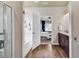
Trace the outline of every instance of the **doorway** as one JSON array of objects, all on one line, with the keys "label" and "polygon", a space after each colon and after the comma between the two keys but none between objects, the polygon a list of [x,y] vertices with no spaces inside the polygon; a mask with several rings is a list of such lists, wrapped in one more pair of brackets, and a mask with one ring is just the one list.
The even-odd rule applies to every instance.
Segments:
[{"label": "doorway", "polygon": [[52,26],[53,28],[52,24],[53,22],[52,21],[52,17],[50,16],[42,16],[44,17],[40,17],[40,38],[41,44],[51,44],[52,38]]},{"label": "doorway", "polygon": [[[49,58],[52,57],[53,59],[53,57],[57,58],[55,57],[59,58],[57,57],[63,58],[61,57],[65,58],[69,58],[69,54],[70,50],[69,52],[70,44],[69,46],[70,42],[69,43],[70,39],[70,29],[69,31],[70,25],[70,21],[69,16],[70,16],[69,12],[70,14],[69,8],[70,4],[69,6],[69,2],[66,2],[68,3],[62,6],[57,5],[59,4],[54,4],[56,5],[53,7],[54,6],[50,7],[45,6],[47,5],[40,7],[37,5],[39,7],[34,6],[32,9],[31,7],[24,9],[28,12],[29,10],[29,15],[30,13],[33,19],[31,19],[33,24],[32,23],[32,45],[29,47],[32,47],[28,49],[31,49],[32,48],[31,52],[29,53],[28,57],[34,57],[32,58],[37,57],[44,57],[48,56]],[[52,2],[45,1],[43,2],[45,3],[49,3],[47,4],[53,3],[51,4],[56,3],[64,3],[62,2],[58,2],[50,1]],[[40,4],[44,3],[42,2],[38,2],[37,4],[39,3]],[[50,52],[50,51],[53,51],[51,55]],[[43,52],[47,53],[48,54],[43,54]],[[29,45],[31,42],[31,41],[29,41]],[[47,52],[48,49],[49,52]],[[34,4],[36,4],[35,2]],[[27,18],[27,15],[26,16]],[[46,49],[47,47],[47,50]],[[42,56],[39,56],[40,55]]]}]

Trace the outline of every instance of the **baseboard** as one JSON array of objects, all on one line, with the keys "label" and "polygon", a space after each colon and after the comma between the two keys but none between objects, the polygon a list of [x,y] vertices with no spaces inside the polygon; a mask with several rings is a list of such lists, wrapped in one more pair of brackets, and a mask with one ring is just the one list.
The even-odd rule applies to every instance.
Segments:
[{"label": "baseboard", "polygon": [[39,45],[35,48],[33,50],[32,47],[24,58],[28,58],[27,57],[31,51],[32,51],[39,47],[41,44]]},{"label": "baseboard", "polygon": [[32,50],[32,51],[39,47],[41,44],[40,44],[33,49]]},{"label": "baseboard", "polygon": [[32,47],[27,54],[24,58],[27,58],[28,54],[32,51]]}]

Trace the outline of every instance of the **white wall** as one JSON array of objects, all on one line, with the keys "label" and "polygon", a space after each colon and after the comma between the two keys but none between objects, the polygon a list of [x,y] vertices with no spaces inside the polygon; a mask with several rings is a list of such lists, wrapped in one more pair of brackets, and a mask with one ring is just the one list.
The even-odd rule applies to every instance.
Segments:
[{"label": "white wall", "polygon": [[70,3],[68,3],[65,8],[64,13],[64,14],[69,13],[70,9]]},{"label": "white wall", "polygon": [[[22,49],[23,47],[22,54],[23,54],[22,57],[25,57],[32,47],[32,23],[33,17],[31,9],[23,8],[23,9],[25,13],[23,15],[23,36],[22,34],[23,38],[22,42],[23,40],[22,45],[23,46]],[[30,22],[30,27],[29,25]]]},{"label": "white wall", "polygon": [[59,26],[59,32],[68,33],[69,33],[70,26],[68,25],[70,25],[69,14],[70,13],[68,13],[64,15],[61,20]]},{"label": "white wall", "polygon": [[16,1],[12,1],[14,2],[8,1],[9,2],[5,1],[4,2],[4,3],[12,7],[13,10],[14,8],[13,16],[14,14],[13,20],[12,18],[13,24],[13,29],[12,27],[13,31],[13,36],[12,45],[13,43],[12,52],[12,57],[22,57],[21,53],[22,55],[21,51],[22,53],[22,43],[21,45],[22,41],[22,2]]}]

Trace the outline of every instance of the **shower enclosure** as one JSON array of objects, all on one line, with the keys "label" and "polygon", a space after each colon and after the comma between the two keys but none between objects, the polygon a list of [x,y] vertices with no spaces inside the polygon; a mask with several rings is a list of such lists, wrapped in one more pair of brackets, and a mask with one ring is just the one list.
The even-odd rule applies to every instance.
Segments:
[{"label": "shower enclosure", "polygon": [[11,53],[12,49],[12,8],[9,6],[1,2],[0,3],[0,57],[12,57],[12,51]]}]

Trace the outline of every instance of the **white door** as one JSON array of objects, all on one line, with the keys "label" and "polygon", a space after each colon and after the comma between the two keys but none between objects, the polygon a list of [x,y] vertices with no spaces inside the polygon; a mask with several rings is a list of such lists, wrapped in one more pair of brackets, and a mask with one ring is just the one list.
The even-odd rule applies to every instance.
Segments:
[{"label": "white door", "polygon": [[71,14],[72,26],[72,57],[76,57],[79,58],[79,2],[77,1],[75,2],[71,2]]},{"label": "white door", "polygon": [[32,49],[33,49],[40,45],[40,20],[39,15],[35,14],[33,14],[33,38],[32,42],[33,40],[32,46],[33,44]]}]

